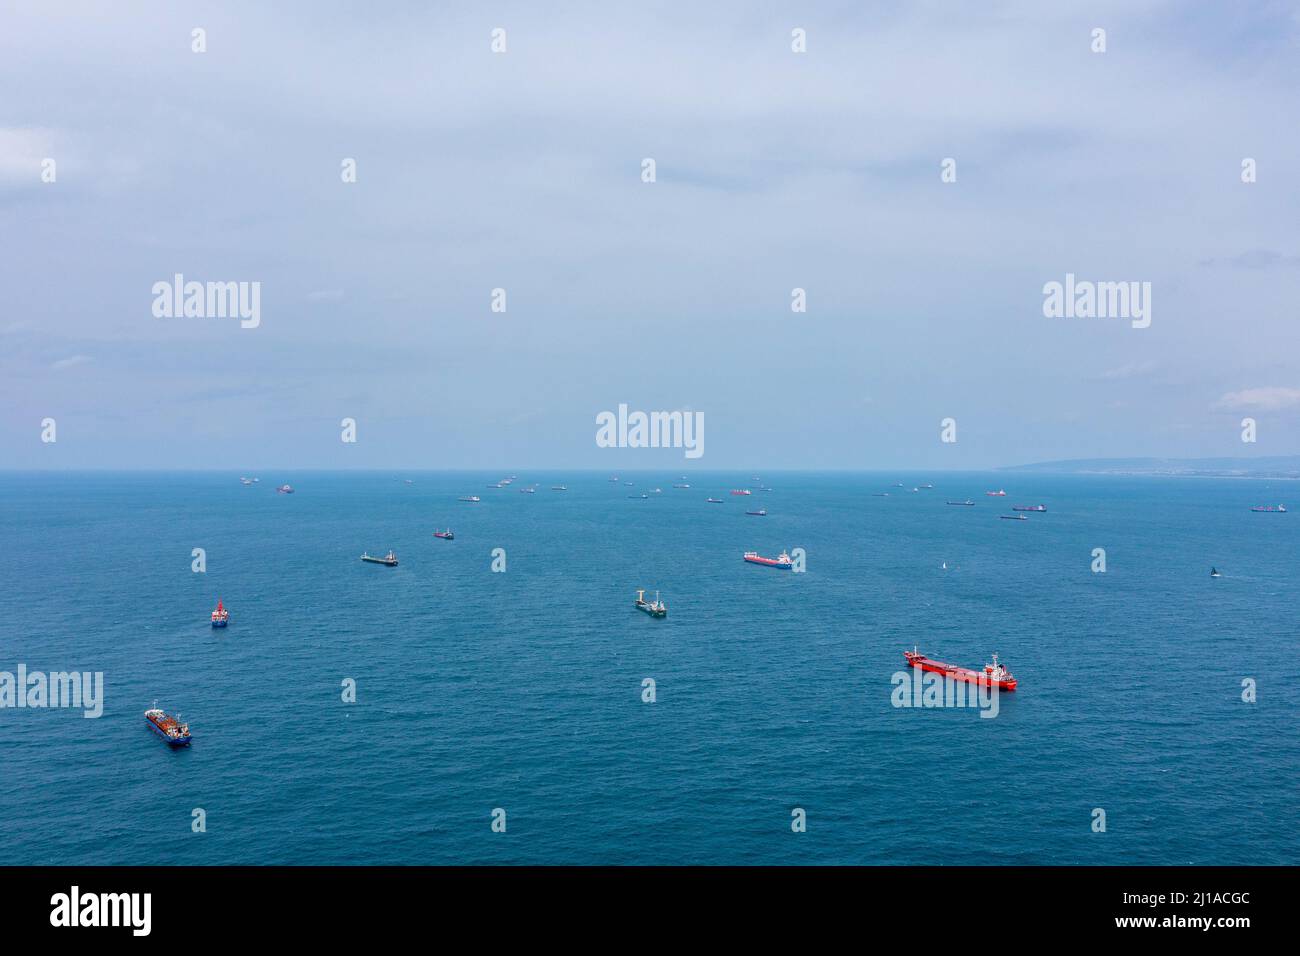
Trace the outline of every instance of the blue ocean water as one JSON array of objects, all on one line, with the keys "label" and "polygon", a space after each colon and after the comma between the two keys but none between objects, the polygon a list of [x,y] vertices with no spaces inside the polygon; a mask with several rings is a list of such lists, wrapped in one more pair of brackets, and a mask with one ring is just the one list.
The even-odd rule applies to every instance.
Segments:
[{"label": "blue ocean water", "polygon": [[[1249,505],[1287,500],[1292,485],[1259,481],[966,474],[772,474],[751,498],[728,496],[750,476],[693,473],[686,491],[668,473],[626,475],[633,488],[594,474],[524,473],[507,490],[488,489],[499,473],[281,473],[245,488],[230,474],[0,474],[0,669],[103,671],[105,715],[92,721],[71,710],[0,709],[0,864],[447,864],[451,863],[696,864],[1280,864],[1300,858],[1297,621],[1300,515],[1251,514]],[[891,678],[913,645],[936,658],[978,667],[996,650],[1021,682],[992,720],[971,709],[893,708]],[[173,752],[148,731],[141,714],[154,701],[192,723],[194,746]],[[741,552],[805,548],[805,575],[745,565]],[[670,616],[654,621],[631,606],[636,587],[661,591]],[[1050,510],[1021,523],[997,519],[1013,503],[1044,503]],[[393,548],[398,568],[361,564],[357,556]],[[225,632],[207,626],[218,596],[232,612]],[[206,549],[207,573],[191,572],[192,548]],[[1258,702],[1242,702],[1242,679],[1257,680]],[[1092,573],[1093,548],[1106,549],[1107,573]],[[207,832],[191,832],[192,809],[206,810]],[[493,548],[506,549],[506,573],[491,572]],[[807,832],[791,832],[794,807],[807,811]],[[343,679],[356,680],[357,702],[341,701]],[[1093,808],[1106,811],[1106,833],[1092,832]],[[490,829],[496,807],[506,809],[506,833]],[[657,701],[641,701],[645,677],[656,680]],[[450,525],[456,541],[431,537]]]}]

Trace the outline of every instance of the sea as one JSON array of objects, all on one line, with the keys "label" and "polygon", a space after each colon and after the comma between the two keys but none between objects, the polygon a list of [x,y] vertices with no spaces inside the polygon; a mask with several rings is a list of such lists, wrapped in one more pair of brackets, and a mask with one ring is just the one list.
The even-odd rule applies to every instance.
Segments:
[{"label": "sea", "polygon": [[[0,473],[0,670],[102,672],[103,716],[74,708],[0,707],[0,864],[882,864],[1293,864],[1300,858],[1299,626],[1300,486],[1284,481],[995,473],[712,473],[661,473],[522,472],[502,489],[498,472],[296,472],[285,469],[245,486],[237,473]],[[978,707],[897,707],[907,649],[975,669],[998,655],[1019,681],[990,718]],[[150,731],[142,715],[154,703],[190,723],[193,745],[174,751]],[[802,573],[747,564],[741,555],[799,548]],[[667,602],[668,617],[654,620],[633,606],[638,588]],[[1016,504],[1046,504],[1026,521],[1000,520]],[[1294,500],[1293,514],[1250,512],[1253,505]],[[392,548],[401,563],[391,568],[358,560]],[[227,630],[209,627],[218,598],[231,613]]]}]

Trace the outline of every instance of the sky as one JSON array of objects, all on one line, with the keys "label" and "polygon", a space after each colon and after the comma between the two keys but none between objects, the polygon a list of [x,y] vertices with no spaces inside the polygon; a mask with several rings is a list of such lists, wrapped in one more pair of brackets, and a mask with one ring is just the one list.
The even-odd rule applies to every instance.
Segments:
[{"label": "sky", "polygon": [[[561,3],[153,3],[5,2],[0,21],[0,468],[706,468],[981,468],[1063,458],[1287,455],[1300,451],[1300,9],[1294,3],[1012,2],[980,3]],[[598,447],[596,416],[624,404],[642,412],[683,410],[704,416],[704,451]],[[1045,283],[1085,280],[1150,283],[1150,322],[1044,315]],[[258,326],[220,317],[155,316],[155,282],[259,282]],[[1242,442],[1242,418],[1256,419],[1256,442]],[[356,442],[341,441],[343,418],[356,420]],[[793,289],[805,289],[807,311],[792,312]],[[505,312],[492,311],[493,289],[505,289]]]}]

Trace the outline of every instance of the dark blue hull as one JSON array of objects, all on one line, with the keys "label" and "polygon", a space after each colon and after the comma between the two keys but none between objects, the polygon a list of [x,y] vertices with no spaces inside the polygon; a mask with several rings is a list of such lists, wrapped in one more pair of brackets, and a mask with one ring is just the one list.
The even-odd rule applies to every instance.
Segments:
[{"label": "dark blue hull", "polygon": [[228,621],[224,620],[213,620],[211,626],[214,628],[224,628],[228,626]]}]

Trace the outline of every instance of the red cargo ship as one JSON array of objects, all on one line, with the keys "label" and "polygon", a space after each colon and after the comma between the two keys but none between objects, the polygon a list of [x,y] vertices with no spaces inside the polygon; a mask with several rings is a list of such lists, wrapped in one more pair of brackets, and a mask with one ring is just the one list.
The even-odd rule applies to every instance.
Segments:
[{"label": "red cargo ship", "polygon": [[751,491],[747,489],[735,489],[730,491],[730,494],[734,496],[748,496],[753,495]]},{"label": "red cargo ship", "polygon": [[985,665],[983,673],[943,662],[930,659],[921,654],[915,649],[910,652],[904,651],[905,658],[912,667],[940,674],[957,681],[987,686],[991,685],[1005,691],[1015,691],[1018,682],[1005,666],[999,663],[997,654],[993,654],[993,663]]},{"label": "red cargo ship", "polygon": [[773,558],[762,556],[755,552],[750,551],[744,553],[743,557],[746,562],[758,564],[781,569],[792,569],[793,565],[790,555],[783,550],[778,558]]}]

